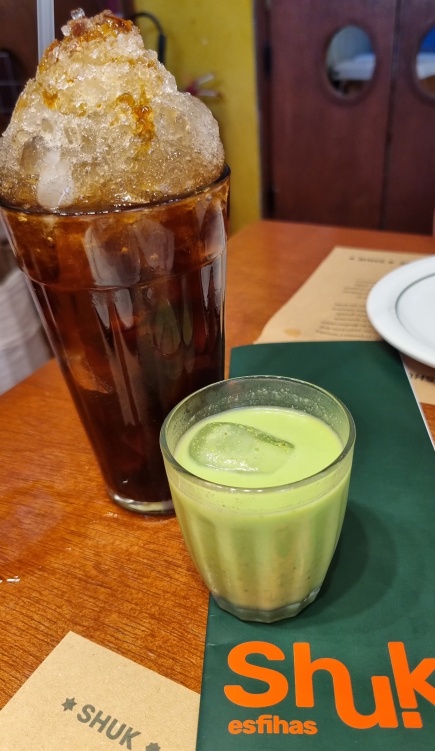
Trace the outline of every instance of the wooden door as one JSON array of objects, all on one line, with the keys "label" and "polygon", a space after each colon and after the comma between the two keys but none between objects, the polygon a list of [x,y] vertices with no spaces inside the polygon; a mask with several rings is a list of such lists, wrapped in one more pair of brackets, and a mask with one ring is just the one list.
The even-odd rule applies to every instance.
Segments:
[{"label": "wooden door", "polygon": [[435,96],[434,75],[421,79],[417,76],[416,57],[425,34],[435,27],[435,4],[433,0],[401,0],[397,40],[397,65],[392,97],[390,136],[386,164],[385,203],[381,227],[391,230],[431,234],[435,207]]},{"label": "wooden door", "polygon": [[[272,0],[269,4],[269,34],[271,49],[271,73],[268,93],[270,109],[270,175],[273,205],[270,213],[274,218],[328,224],[378,228],[381,220],[385,151],[388,124],[389,100],[397,0]],[[328,78],[325,61],[328,47],[335,33],[348,25],[360,27],[370,38],[376,58],[374,77],[358,95],[346,97],[335,91]]]}]

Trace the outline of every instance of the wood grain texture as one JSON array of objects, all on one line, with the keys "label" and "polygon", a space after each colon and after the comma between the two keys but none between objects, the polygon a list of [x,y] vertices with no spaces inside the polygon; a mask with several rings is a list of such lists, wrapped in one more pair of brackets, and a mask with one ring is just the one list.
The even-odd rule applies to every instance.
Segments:
[{"label": "wood grain texture", "polygon": [[[4,705],[70,629],[196,691],[200,691],[208,596],[187,554],[175,517],[160,520],[143,518],[118,507],[109,500],[86,437],[78,419],[56,363],[52,361],[0,398],[0,578],[19,577],[19,583],[0,583],[0,707]],[[294,293],[335,245],[434,253],[435,241],[427,237],[258,221],[231,238],[229,249],[227,311],[227,347],[253,342],[271,315]],[[435,406],[424,408],[432,431],[435,436]]]}]

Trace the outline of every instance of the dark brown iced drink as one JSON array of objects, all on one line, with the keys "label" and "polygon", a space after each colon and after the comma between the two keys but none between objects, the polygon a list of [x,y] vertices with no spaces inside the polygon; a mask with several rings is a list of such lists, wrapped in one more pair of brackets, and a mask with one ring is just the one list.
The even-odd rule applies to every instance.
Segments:
[{"label": "dark brown iced drink", "polygon": [[172,77],[144,47],[137,29],[107,12],[89,20],[80,14],[64,28],[65,40],[50,47],[41,61],[36,79],[28,83],[0,145],[1,210],[19,263],[29,280],[53,348],[101,468],[110,496],[121,505],[142,513],[161,514],[172,509],[158,442],[160,427],[168,411],[188,393],[223,377],[225,264],[227,225],[228,176],[216,124],[204,104],[177,91]]}]

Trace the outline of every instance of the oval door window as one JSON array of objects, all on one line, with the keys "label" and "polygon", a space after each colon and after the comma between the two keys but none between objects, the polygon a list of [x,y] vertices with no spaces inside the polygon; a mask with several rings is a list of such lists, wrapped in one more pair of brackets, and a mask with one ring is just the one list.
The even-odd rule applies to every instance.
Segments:
[{"label": "oval door window", "polygon": [[432,96],[435,96],[435,27],[432,27],[424,36],[420,44],[416,59],[416,74],[420,84],[424,91]]},{"label": "oval door window", "polygon": [[329,81],[335,92],[339,95],[348,97],[358,95],[368,85],[374,74],[376,63],[375,53],[368,34],[359,27],[351,25],[339,29],[332,38],[328,47],[326,55],[326,68]]}]

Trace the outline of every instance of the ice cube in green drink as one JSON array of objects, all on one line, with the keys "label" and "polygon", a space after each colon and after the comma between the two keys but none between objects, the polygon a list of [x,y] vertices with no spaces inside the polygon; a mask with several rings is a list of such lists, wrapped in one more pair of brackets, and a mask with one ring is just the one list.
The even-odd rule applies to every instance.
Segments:
[{"label": "ice cube in green drink", "polygon": [[192,458],[199,464],[217,469],[246,472],[272,473],[284,464],[294,448],[292,444],[253,427],[229,422],[209,422],[198,431],[190,443],[189,452]]}]

